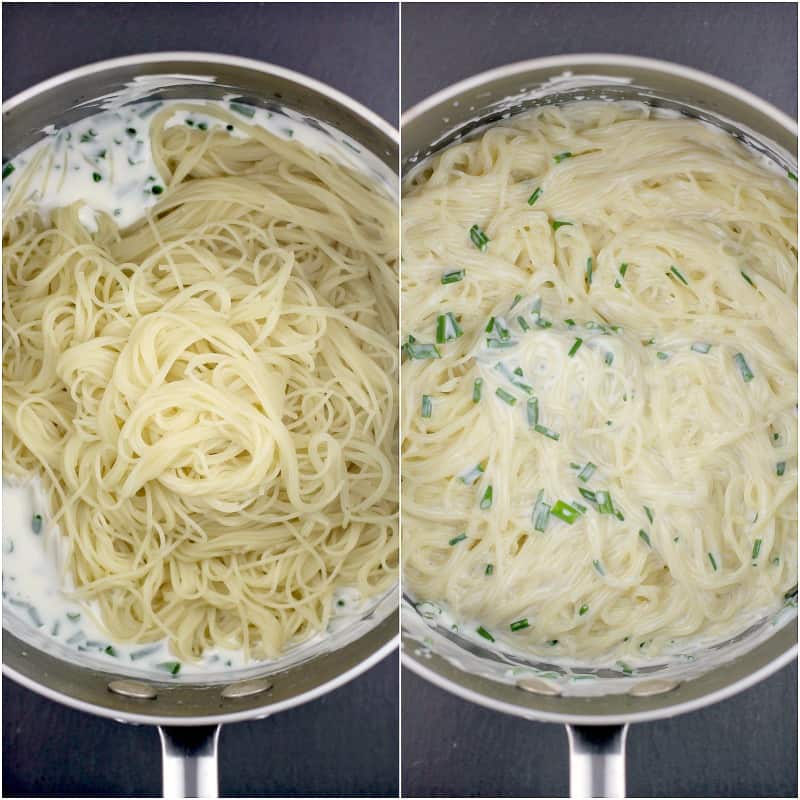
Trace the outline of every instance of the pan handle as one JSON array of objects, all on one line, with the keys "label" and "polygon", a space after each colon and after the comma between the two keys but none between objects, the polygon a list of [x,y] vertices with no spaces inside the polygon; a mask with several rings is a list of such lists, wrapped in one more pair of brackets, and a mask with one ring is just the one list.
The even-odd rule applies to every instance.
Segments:
[{"label": "pan handle", "polygon": [[220,725],[190,727],[168,726],[159,726],[162,750],[163,797],[172,800],[186,798],[218,798],[217,746],[220,729]]},{"label": "pan handle", "polygon": [[570,798],[624,798],[626,789],[625,782],[625,750],[628,725],[598,726],[568,724],[567,728],[570,750]]}]

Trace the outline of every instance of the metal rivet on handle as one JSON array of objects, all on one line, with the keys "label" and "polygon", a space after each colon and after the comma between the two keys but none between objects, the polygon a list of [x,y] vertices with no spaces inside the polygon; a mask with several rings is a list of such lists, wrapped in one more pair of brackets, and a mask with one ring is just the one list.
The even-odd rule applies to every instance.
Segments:
[{"label": "metal rivet on handle", "polygon": [[124,696],[137,699],[155,699],[158,695],[153,687],[141,682],[130,680],[113,680],[108,685],[108,689],[114,693]]},{"label": "metal rivet on handle", "polygon": [[531,693],[549,696],[556,696],[560,695],[560,690],[551,684],[539,678],[532,677],[520,680],[516,683],[517,687]]},{"label": "metal rivet on handle", "polygon": [[233,699],[251,696],[269,690],[273,686],[267,679],[256,679],[226,686],[222,691],[222,697],[229,699]]},{"label": "metal rivet on handle", "polygon": [[677,681],[664,679],[652,679],[635,684],[632,688],[628,690],[628,695],[639,697],[646,697],[665,693],[673,690],[678,687],[679,683]]}]

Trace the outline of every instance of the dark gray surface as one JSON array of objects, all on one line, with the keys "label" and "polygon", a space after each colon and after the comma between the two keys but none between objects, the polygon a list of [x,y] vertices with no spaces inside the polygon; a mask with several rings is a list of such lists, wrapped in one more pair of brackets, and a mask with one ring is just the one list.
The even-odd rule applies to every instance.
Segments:
[{"label": "dark gray surface", "polygon": [[[355,98],[396,125],[398,100],[397,61],[398,11],[394,5],[229,4],[8,4],[3,5],[3,92],[6,97],[65,70],[106,58],[157,50],[202,50],[252,57],[297,70],[325,82]],[[224,727],[220,742],[221,791],[227,796],[395,796],[398,790],[398,665],[394,654],[360,678],[317,701],[267,720]],[[3,796],[151,796],[160,794],[160,756],[156,730],[126,726],[71,711],[4,680],[3,693]]]},{"label": "dark gray surface", "polygon": [[359,101],[396,126],[398,115],[398,9],[394,4],[231,3],[3,3],[3,93],[6,98],[60,72],[105,59],[146,52],[174,50],[215,52],[254,58],[298,71],[329,84]]},{"label": "dark gray surface", "polygon": [[617,53],[662,59],[697,68],[738,84],[771,102],[794,117],[797,113],[797,3],[786,3],[402,3],[402,100],[403,110],[452,83],[491,68],[531,58],[574,53]]},{"label": "dark gray surface", "polygon": [[[404,110],[439,89],[484,70],[525,59],[568,53],[610,52],[661,58],[698,68],[741,85],[796,117],[797,111],[797,7],[795,3],[697,4],[538,3],[524,4],[402,4],[402,100]],[[762,684],[719,705],[672,720],[632,727],[629,737],[628,784],[630,796],[797,797],[797,668],[796,663]],[[567,796],[567,737],[560,726],[527,722],[479,708],[446,693],[404,670],[402,714],[403,796]]]}]

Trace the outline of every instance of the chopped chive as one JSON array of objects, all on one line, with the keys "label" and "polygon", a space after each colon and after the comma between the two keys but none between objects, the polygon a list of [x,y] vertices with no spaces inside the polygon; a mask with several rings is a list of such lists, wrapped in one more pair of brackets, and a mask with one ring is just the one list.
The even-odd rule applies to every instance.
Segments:
[{"label": "chopped chive", "polygon": [[43,519],[42,515],[37,513],[33,515],[32,520],[32,529],[35,534],[39,534],[41,532],[43,524]]},{"label": "chopped chive", "polygon": [[625,521],[625,517],[621,511],[617,509],[613,512],[619,521]]},{"label": "chopped chive", "polygon": [[554,516],[571,525],[578,517],[581,513],[575,507],[561,500],[557,500],[555,504],[551,507],[550,513]]},{"label": "chopped chive", "polygon": [[180,662],[172,661],[167,661],[165,662],[161,662],[155,666],[159,668],[167,671],[172,675],[176,675],[179,673],[181,666]]},{"label": "chopped chive", "polygon": [[97,158],[101,159],[105,159],[107,154],[107,149],[102,149],[104,150],[99,151],[97,157]]},{"label": "chopped chive", "polygon": [[588,508],[577,501],[573,501],[573,506],[577,509],[580,514],[585,514],[588,509],[586,509]]},{"label": "chopped chive", "polygon": [[472,242],[480,251],[485,252],[490,240],[482,229],[476,224],[471,227],[469,232]]},{"label": "chopped chive", "polygon": [[524,377],[524,373],[521,367],[518,367],[513,370],[514,374],[520,377]]},{"label": "chopped chive", "polygon": [[186,121],[185,121],[187,126],[192,127],[194,126],[194,121],[190,119],[186,119]]},{"label": "chopped chive", "polygon": [[759,557],[762,541],[760,538],[755,540],[753,546],[751,556],[752,559],[755,560]]},{"label": "chopped chive", "polygon": [[421,412],[421,416],[424,418],[430,418],[432,413],[432,400],[431,396],[427,395],[422,395]]},{"label": "chopped chive", "polygon": [[572,226],[573,224],[572,222],[559,220],[555,220],[551,223],[554,231],[557,231],[560,227],[567,226]]},{"label": "chopped chive", "polygon": [[466,485],[473,485],[484,471],[484,468],[482,464],[478,464],[465,473],[459,476],[459,480]]},{"label": "chopped chive", "polygon": [[654,520],[654,514],[652,510],[648,507],[647,506],[643,506],[645,512],[647,517],[651,524]]},{"label": "chopped chive", "polygon": [[495,318],[496,317],[492,316],[486,326],[485,331],[486,333],[490,333],[493,331],[495,322]]},{"label": "chopped chive", "polygon": [[582,604],[579,610],[579,616],[582,616],[586,614],[589,610],[589,605],[587,604]]},{"label": "chopped chive", "polygon": [[798,179],[797,175],[793,172],[789,170],[787,170],[787,176],[792,180],[798,183]]},{"label": "chopped chive", "polygon": [[488,563],[485,568],[485,574],[486,576],[490,576],[493,574],[494,566],[492,563]]},{"label": "chopped chive", "polygon": [[755,377],[741,352],[734,355],[734,360],[743,378],[744,382],[749,382]]},{"label": "chopped chive", "polygon": [[579,480],[584,482],[588,482],[594,473],[596,469],[596,465],[591,462],[587,462],[581,471],[578,476]]},{"label": "chopped chive", "polygon": [[568,352],[568,356],[573,357],[577,352],[580,348],[584,340],[578,337],[577,337],[574,342],[572,346]]},{"label": "chopped chive", "polygon": [[104,650],[104,652],[110,656],[115,657],[117,656],[117,653],[113,646],[109,645]]},{"label": "chopped chive", "polygon": [[516,346],[518,342],[515,340],[508,340],[504,341],[499,339],[487,339],[486,344],[489,349],[504,349],[511,348]]},{"label": "chopped chive", "polygon": [[666,353],[661,351],[657,351],[656,355],[659,360],[667,360],[670,356]]},{"label": "chopped chive", "polygon": [[529,427],[534,428],[538,423],[539,410],[538,405],[538,398],[534,396],[528,398],[527,405],[527,419]]},{"label": "chopped chive", "polygon": [[592,257],[588,257],[586,263],[585,274],[585,278],[587,287],[591,287],[592,283],[593,267],[593,261]]},{"label": "chopped chive", "polygon": [[255,107],[245,104],[235,102],[231,102],[229,105],[230,109],[241,115],[249,118],[253,118],[255,114]]},{"label": "chopped chive", "polygon": [[490,633],[482,626],[477,627],[477,633],[482,637],[486,639],[491,642],[494,642],[495,640],[491,633]]},{"label": "chopped chive", "polygon": [[472,397],[473,403],[478,403],[481,399],[483,380],[482,378],[476,378],[473,385],[473,392]]},{"label": "chopped chive", "polygon": [[158,185],[154,185],[151,190],[152,194],[157,195],[158,195],[162,194],[164,190],[162,186]]},{"label": "chopped chive", "polygon": [[557,646],[559,642],[559,640],[558,639],[555,639],[547,641],[547,645],[553,647]]},{"label": "chopped chive", "polygon": [[541,318],[536,319],[536,324],[538,327],[546,329],[552,327],[552,322]]},{"label": "chopped chive", "polygon": [[516,404],[517,398],[512,395],[501,387],[496,389],[495,394],[506,403],[512,406]]},{"label": "chopped chive", "polygon": [[560,434],[557,432],[545,426],[539,424],[535,424],[534,429],[535,431],[552,440],[557,441],[560,439]]},{"label": "chopped chive", "polygon": [[515,632],[529,627],[529,622],[527,618],[523,618],[510,624],[510,631]]},{"label": "chopped chive", "polygon": [[451,547],[466,539],[467,537],[466,533],[462,533],[454,537],[449,540],[448,543]]},{"label": "chopped chive", "polygon": [[405,346],[409,358],[417,360],[432,359],[437,359],[442,357],[434,344],[421,344],[414,342],[408,342]]},{"label": "chopped chive", "polygon": [[574,320],[570,318],[564,320],[564,323],[569,327],[574,327],[576,324]]},{"label": "chopped chive", "polygon": [[711,563],[714,570],[715,571],[717,571],[717,563],[712,553],[708,552],[708,557]]},{"label": "chopped chive", "polygon": [[[628,263],[621,263],[619,270],[619,274],[620,278],[624,278],[628,268]],[[615,288],[621,288],[621,283],[619,278],[616,279],[614,284]]]},{"label": "chopped chive", "polygon": [[94,172],[92,174],[92,180],[96,183],[101,181],[102,177],[100,173]]},{"label": "chopped chive", "polygon": [[600,561],[598,560],[593,560],[593,566],[598,573],[602,576],[605,576],[605,572],[603,567]]},{"label": "chopped chive", "polygon": [[522,294],[516,294],[514,299],[509,309],[509,311],[513,310],[518,304],[522,299]]},{"label": "chopped chive", "polygon": [[2,175],[2,179],[4,180],[12,174],[15,170],[15,167],[10,161],[3,166]]},{"label": "chopped chive", "polygon": [[690,349],[695,352],[706,354],[711,350],[711,344],[702,342],[697,342],[692,344]]},{"label": "chopped chive", "polygon": [[786,466],[786,463],[782,461],[783,462],[778,462],[776,466],[776,473],[779,477],[784,475]]},{"label": "chopped chive", "polygon": [[208,127],[206,123],[204,122],[200,122],[197,126],[199,130],[206,131]]},{"label": "chopped chive", "polygon": [[757,289],[756,285],[755,284],[749,276],[748,274],[743,271],[739,271],[744,279],[752,288]]},{"label": "chopped chive", "polygon": [[436,337],[436,343],[441,344],[452,341],[463,335],[463,331],[459,325],[452,312],[448,312],[437,316]]},{"label": "chopped chive", "polygon": [[551,508],[550,504],[544,502],[544,490],[540,490],[533,512],[534,529],[540,532],[544,532],[548,523]]},{"label": "chopped chive", "polygon": [[441,283],[444,285],[452,284],[463,280],[466,272],[462,269],[460,270],[452,271],[445,273],[441,276]]},{"label": "chopped chive", "polygon": [[[81,135],[80,140],[81,143],[85,143],[93,140],[96,135],[96,132],[90,128],[87,132]],[[135,130],[134,133],[135,136]]]},{"label": "chopped chive", "polygon": [[135,128],[130,127],[126,129],[126,133],[131,137],[135,137],[137,134],[137,132]]},{"label": "chopped chive", "polygon": [[479,506],[481,510],[487,510],[492,507],[493,492],[492,485],[488,485],[480,501]]},{"label": "chopped chive", "polygon": [[597,500],[599,513],[604,513],[615,514],[613,503],[610,493],[607,491],[601,490],[596,492],[596,496]]},{"label": "chopped chive", "polygon": [[624,674],[629,675],[633,674],[632,668],[624,662],[619,661],[617,662],[621,669]]},{"label": "chopped chive", "polygon": [[574,462],[570,462],[569,467],[576,470],[580,470],[582,469],[582,465]]},{"label": "chopped chive", "polygon": [[541,187],[537,187],[534,191],[529,197],[527,202],[529,206],[533,206],[541,195],[542,191]]},{"label": "chopped chive", "polygon": [[648,533],[641,528],[639,531],[639,537],[646,543],[648,547],[652,547],[650,539]]},{"label": "chopped chive", "polygon": [[614,358],[614,353],[610,351],[607,351],[604,357],[604,361],[607,366],[611,366],[613,364]]},{"label": "chopped chive", "polygon": [[67,612],[66,616],[70,621],[75,622],[79,621],[81,617],[81,613],[71,612]]},{"label": "chopped chive", "polygon": [[684,285],[688,286],[688,281],[678,269],[673,264],[670,268],[670,270]]},{"label": "chopped chive", "polygon": [[521,329],[526,332],[530,330],[530,326],[523,316],[518,316],[517,321]]},{"label": "chopped chive", "polygon": [[226,130],[230,132],[234,131],[234,126],[231,124],[227,124],[226,126]]},{"label": "chopped chive", "polygon": [[572,152],[567,151],[554,155],[554,160],[556,164],[558,164],[567,159],[572,157]]},{"label": "chopped chive", "polygon": [[583,498],[593,503],[597,503],[597,498],[595,492],[583,487],[578,487],[580,493]]}]

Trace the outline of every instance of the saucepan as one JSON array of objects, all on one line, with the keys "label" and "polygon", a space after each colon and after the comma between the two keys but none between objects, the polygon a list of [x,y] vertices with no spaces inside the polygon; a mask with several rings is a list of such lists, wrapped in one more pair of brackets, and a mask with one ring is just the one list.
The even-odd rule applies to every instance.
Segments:
[{"label": "saucepan", "polygon": [[[640,666],[633,675],[616,669],[527,660],[493,651],[459,637],[425,604],[405,595],[402,603],[403,663],[414,672],[456,695],[492,709],[534,720],[566,723],[570,746],[571,797],[612,797],[625,795],[625,744],[629,724],[674,716],[720,701],[768,677],[797,656],[797,586],[775,613],[743,623],[746,630],[726,642],[709,644],[679,658]],[[700,72],[664,62],[611,55],[574,55],[532,60],[489,71],[445,89],[410,109],[402,118],[401,173],[406,175],[432,154],[494,122],[543,104],[558,104],[581,99],[635,100],[688,115],[723,129],[796,175],[797,125],[781,111],[740,88]]]},{"label": "saucepan", "polygon": [[[10,613],[3,616],[3,667],[5,675],[45,697],[80,710],[124,722],[159,726],[162,741],[164,792],[167,797],[217,797],[216,744],[221,723],[263,718],[319,697],[364,672],[398,646],[398,594],[396,588],[374,601],[354,622],[317,643],[291,649],[275,663],[170,680],[157,680],[124,664],[84,661],[33,631]],[[336,90],[294,72],[254,60],[202,53],[162,53],[121,58],[77,69],[44,82],[8,100],[3,107],[4,156],[11,158],[43,137],[48,126],[68,125],[119,103],[153,100],[186,99],[218,100],[235,96],[245,102],[308,121],[331,135],[344,132],[384,165],[389,185],[396,174],[398,139],[396,131],[372,112]]]}]

